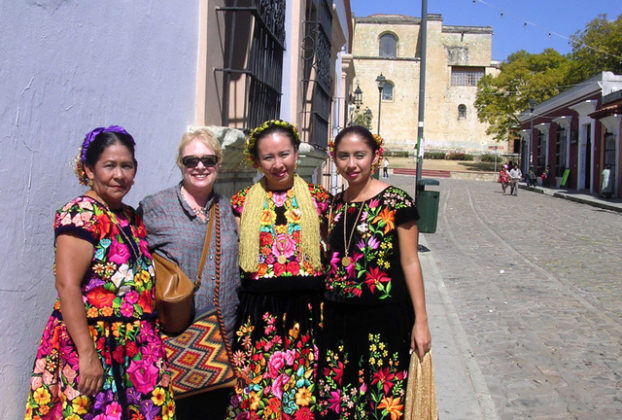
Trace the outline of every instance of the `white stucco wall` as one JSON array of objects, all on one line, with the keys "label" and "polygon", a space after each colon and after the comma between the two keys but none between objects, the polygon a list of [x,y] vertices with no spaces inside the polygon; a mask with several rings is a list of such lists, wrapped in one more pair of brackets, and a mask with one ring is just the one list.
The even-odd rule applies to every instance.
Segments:
[{"label": "white stucco wall", "polygon": [[146,0],[93,2],[70,0],[24,0],[1,2],[0,25],[3,34],[0,49],[0,127],[0,305],[2,312],[0,325],[0,418],[14,420],[23,415],[29,373],[44,324],[51,311],[56,292],[52,273],[53,251],[52,223],[54,210],[83,191],[72,172],[70,164],[85,133],[96,126],[116,124],[124,126],[136,138],[139,167],[136,183],[125,202],[134,206],[145,195],[170,185],[180,177],[173,160],[181,133],[194,122],[198,13],[198,1],[170,2],[154,2]]}]

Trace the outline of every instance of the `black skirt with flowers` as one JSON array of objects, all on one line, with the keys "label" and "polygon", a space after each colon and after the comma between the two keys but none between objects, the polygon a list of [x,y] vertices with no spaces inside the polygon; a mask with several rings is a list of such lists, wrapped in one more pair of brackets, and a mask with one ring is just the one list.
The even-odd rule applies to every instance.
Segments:
[{"label": "black skirt with flowers", "polygon": [[270,418],[271,414],[280,415],[283,419],[315,418],[319,409],[314,392],[316,385],[318,349],[317,338],[321,323],[322,277],[305,278],[303,282],[312,287],[304,289],[299,287],[294,290],[287,284],[291,281],[300,284],[295,278],[279,279],[284,290],[274,290],[274,286],[279,283],[268,279],[266,287],[271,287],[271,292],[260,292],[262,280],[243,280],[243,289],[240,293],[240,302],[233,346],[233,364],[242,380],[235,389],[230,402],[227,418],[233,419],[261,417]]},{"label": "black skirt with flowers", "polygon": [[324,316],[324,328],[321,345],[317,394],[323,419],[399,419],[403,416],[408,369],[410,358],[410,339],[414,321],[414,312],[401,263],[397,227],[418,220],[418,214],[412,198],[401,189],[390,186],[365,202],[352,203],[344,202],[342,194],[336,197],[330,223],[329,248],[329,266],[326,281]]}]

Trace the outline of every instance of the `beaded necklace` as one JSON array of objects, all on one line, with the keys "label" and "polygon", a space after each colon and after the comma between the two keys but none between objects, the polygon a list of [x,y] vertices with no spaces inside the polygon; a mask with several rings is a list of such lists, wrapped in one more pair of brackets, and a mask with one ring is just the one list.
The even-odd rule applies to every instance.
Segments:
[{"label": "beaded necklace", "polygon": [[182,197],[184,200],[195,214],[199,218],[204,221],[206,217],[207,211],[206,207],[201,207],[197,205],[196,206],[192,205],[188,197],[188,193],[184,187],[183,188],[183,184],[180,189]]},{"label": "beaded necklace", "polygon": [[[123,238],[130,248],[131,252],[135,258],[137,260],[143,256],[143,254],[138,243],[137,245],[137,239],[132,233],[131,238],[125,231],[119,222],[118,216],[110,209],[106,203],[97,193],[93,191],[92,194],[86,194],[97,201],[108,215],[111,220],[117,227],[120,234]],[[129,221],[128,224],[129,227]]]}]

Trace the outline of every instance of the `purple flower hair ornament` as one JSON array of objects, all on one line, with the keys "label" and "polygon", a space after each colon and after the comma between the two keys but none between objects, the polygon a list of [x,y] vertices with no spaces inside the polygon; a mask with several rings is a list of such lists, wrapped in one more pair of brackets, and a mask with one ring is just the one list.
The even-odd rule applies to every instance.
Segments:
[{"label": "purple flower hair ornament", "polygon": [[92,142],[96,139],[99,134],[109,132],[122,134],[128,136],[134,146],[135,142],[133,138],[122,126],[112,125],[106,128],[102,127],[97,127],[86,134],[82,144],[79,149],[79,153],[75,160],[75,164],[74,171],[79,180],[82,185],[88,185],[89,181],[85,171],[84,166],[88,149]]}]

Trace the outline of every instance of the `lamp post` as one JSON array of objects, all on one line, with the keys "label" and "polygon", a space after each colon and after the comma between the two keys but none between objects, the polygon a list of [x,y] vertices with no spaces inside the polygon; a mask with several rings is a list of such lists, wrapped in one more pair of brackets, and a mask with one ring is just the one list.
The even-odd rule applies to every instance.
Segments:
[{"label": "lamp post", "polygon": [[529,99],[530,119],[530,130],[529,141],[527,149],[527,164],[525,169],[528,173],[531,160],[531,149],[533,141],[533,114],[536,103],[537,102],[533,99]]},{"label": "lamp post", "polygon": [[378,123],[377,134],[380,135],[380,124],[381,112],[382,94],[384,86],[386,82],[386,78],[381,73],[376,79],[377,87],[378,85],[379,95],[378,117]]},{"label": "lamp post", "polygon": [[361,108],[360,107],[362,103],[362,91],[357,82],[357,86],[355,90],[354,91],[354,103],[356,107],[357,110]]}]

